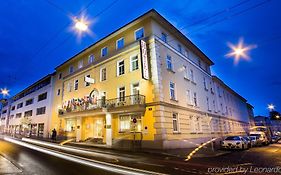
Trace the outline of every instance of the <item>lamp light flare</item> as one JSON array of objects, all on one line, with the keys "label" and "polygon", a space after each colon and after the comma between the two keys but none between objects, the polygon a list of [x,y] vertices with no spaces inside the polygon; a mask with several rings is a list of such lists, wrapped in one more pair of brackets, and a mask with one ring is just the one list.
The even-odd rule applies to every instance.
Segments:
[{"label": "lamp light flare", "polygon": [[76,20],[75,27],[76,29],[83,32],[88,30],[88,26],[87,23],[81,20]]},{"label": "lamp light flare", "polygon": [[4,96],[8,96],[9,94],[9,90],[5,88],[0,90],[0,94],[2,94]]},{"label": "lamp light flare", "polygon": [[256,45],[247,45],[247,47],[244,43],[244,42],[243,38],[240,38],[237,46],[235,46],[235,45],[231,43],[227,43],[228,47],[229,46],[231,50],[228,54],[224,55],[227,57],[234,58],[234,63],[235,65],[238,64],[241,59],[243,59],[247,61],[249,61],[251,59],[249,55],[248,56],[248,51],[257,47]]},{"label": "lamp light flare", "polygon": [[267,108],[271,111],[275,109],[275,106],[272,104],[268,104],[268,107]]}]

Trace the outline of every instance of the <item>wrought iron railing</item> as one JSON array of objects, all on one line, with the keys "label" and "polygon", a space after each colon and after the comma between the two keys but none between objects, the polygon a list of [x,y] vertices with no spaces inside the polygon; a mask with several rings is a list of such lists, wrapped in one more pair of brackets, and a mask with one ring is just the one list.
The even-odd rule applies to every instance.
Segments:
[{"label": "wrought iron railing", "polygon": [[87,100],[81,99],[76,99],[70,100],[70,102],[66,105],[64,105],[62,109],[59,109],[59,115],[62,115],[66,113],[76,112],[83,111],[92,110],[96,109],[107,108],[107,109],[121,107],[133,105],[144,105],[145,103],[145,96],[143,95],[137,94],[135,95],[125,96],[117,98],[112,99],[108,99],[102,98],[103,99],[94,100],[90,98],[85,99]]}]

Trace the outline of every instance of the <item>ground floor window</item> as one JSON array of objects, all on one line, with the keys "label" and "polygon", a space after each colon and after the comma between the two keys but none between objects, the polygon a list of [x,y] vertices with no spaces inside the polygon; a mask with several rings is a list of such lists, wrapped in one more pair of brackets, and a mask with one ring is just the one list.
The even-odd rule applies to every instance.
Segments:
[{"label": "ground floor window", "polygon": [[37,136],[37,124],[31,124],[31,136]]},{"label": "ground floor window", "polygon": [[122,115],[120,116],[119,117],[119,131],[122,132],[141,132],[142,125],[141,124],[141,116],[139,115]]},{"label": "ground floor window", "polygon": [[76,124],[76,120],[67,120],[66,123],[66,131],[69,132],[74,132],[75,130]]},{"label": "ground floor window", "polygon": [[178,117],[178,113],[173,113],[173,132],[179,132],[179,126]]},{"label": "ground floor window", "polygon": [[40,123],[39,125],[38,123],[38,135],[39,137],[43,137],[44,131],[44,123]]}]

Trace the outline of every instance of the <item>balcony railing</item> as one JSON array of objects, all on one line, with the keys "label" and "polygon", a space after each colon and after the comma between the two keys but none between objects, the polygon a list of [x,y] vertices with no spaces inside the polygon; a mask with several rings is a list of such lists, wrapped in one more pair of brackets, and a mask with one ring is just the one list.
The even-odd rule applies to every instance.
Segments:
[{"label": "balcony railing", "polygon": [[68,104],[64,105],[62,109],[59,109],[59,115],[62,115],[68,113],[75,112],[92,110],[97,109],[105,108],[110,109],[114,108],[127,106],[134,105],[144,105],[145,103],[145,96],[143,95],[138,94],[134,95],[127,96],[111,99],[107,99],[103,98],[96,100],[88,97],[87,99],[74,99],[69,101]]}]

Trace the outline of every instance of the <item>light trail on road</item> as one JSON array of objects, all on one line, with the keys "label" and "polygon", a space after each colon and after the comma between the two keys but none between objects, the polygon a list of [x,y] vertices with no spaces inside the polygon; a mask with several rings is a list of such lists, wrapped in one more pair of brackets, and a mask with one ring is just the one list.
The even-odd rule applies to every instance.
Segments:
[{"label": "light trail on road", "polygon": [[164,175],[164,174],[156,172],[138,169],[119,165],[104,162],[95,160],[89,159],[82,157],[56,151],[45,148],[43,148],[27,143],[17,140],[8,137],[4,137],[4,140],[18,145],[44,153],[53,156],[70,161],[81,164],[97,168],[114,173],[136,175],[145,175],[149,174],[154,175]]}]

